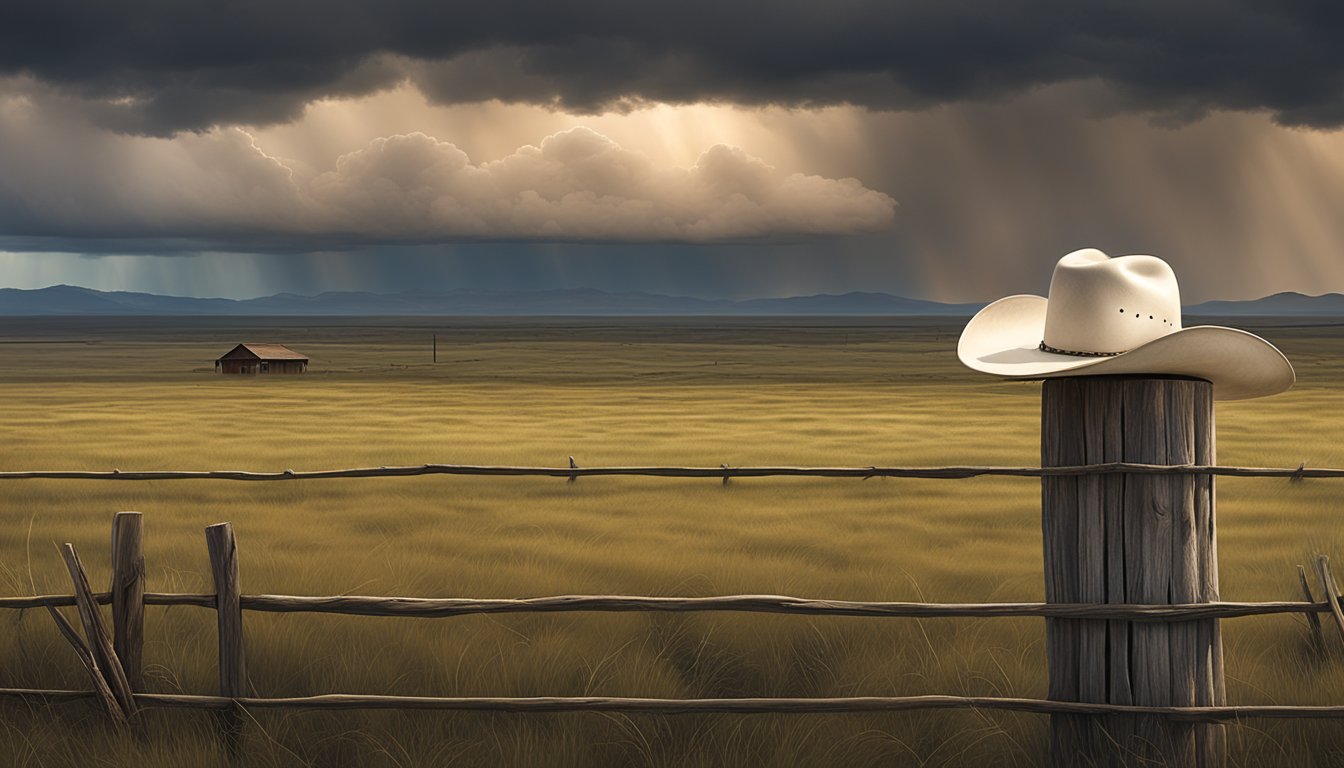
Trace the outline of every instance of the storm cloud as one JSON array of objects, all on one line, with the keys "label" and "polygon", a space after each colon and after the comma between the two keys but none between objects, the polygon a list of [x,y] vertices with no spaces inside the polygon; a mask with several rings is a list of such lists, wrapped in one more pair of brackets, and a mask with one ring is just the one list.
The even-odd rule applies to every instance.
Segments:
[{"label": "storm cloud", "polygon": [[50,0],[39,3],[7,3],[0,31],[0,74],[24,77],[57,89],[99,123],[122,131],[158,135],[230,124],[262,125],[291,121],[314,99],[363,95],[410,81],[438,104],[498,100],[545,105],[577,114],[628,109],[652,102],[814,106],[845,104],[881,110],[907,110],[954,102],[994,100],[1053,84],[1095,80],[1108,91],[1106,109],[1160,113],[1166,119],[1189,120],[1216,110],[1267,111],[1281,124],[1323,128],[1344,123],[1344,6],[1300,1],[1177,2],[1142,0],[961,3],[942,0],[785,0],[764,4],[739,0],[519,2],[431,3],[397,0],[186,2],[179,0]]},{"label": "storm cloud", "polygon": [[784,172],[734,147],[710,146],[690,168],[664,166],[585,127],[559,132],[490,162],[473,163],[459,147],[420,132],[381,137],[335,160],[334,169],[316,170],[267,154],[247,132],[232,127],[166,140],[118,135],[63,120],[30,101],[0,102],[0,229],[11,238],[180,239],[238,247],[279,248],[349,247],[377,243],[419,243],[461,240],[648,241],[706,242],[863,233],[888,227],[896,201],[856,181]]},{"label": "storm cloud", "polygon": [[361,0],[205,3],[182,0],[0,2],[0,256],[0,279],[7,283],[76,282],[238,293],[379,286],[592,287],[740,296],[874,289],[961,302],[1041,290],[1060,254],[1084,246],[1162,256],[1178,270],[1188,299],[1249,297],[1280,290],[1344,290],[1344,130],[1344,7],[1296,2],[1090,2],[806,1],[442,3]]}]

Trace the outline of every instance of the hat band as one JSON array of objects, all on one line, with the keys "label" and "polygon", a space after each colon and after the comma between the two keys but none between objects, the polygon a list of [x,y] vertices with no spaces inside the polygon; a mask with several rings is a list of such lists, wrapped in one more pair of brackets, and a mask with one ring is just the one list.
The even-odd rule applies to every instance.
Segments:
[{"label": "hat band", "polygon": [[1084,357],[1107,357],[1121,355],[1129,350],[1124,350],[1117,352],[1102,352],[1080,351],[1060,349],[1052,347],[1041,341],[1038,347],[1039,350],[1050,353]]}]

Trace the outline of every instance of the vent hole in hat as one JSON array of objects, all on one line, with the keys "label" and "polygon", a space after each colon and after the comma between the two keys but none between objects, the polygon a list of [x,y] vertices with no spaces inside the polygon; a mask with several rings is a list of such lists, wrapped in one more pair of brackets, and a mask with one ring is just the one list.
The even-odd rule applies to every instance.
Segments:
[{"label": "vent hole in hat", "polygon": [[1119,311],[1120,313],[1124,313],[1125,310],[1122,308],[1120,308]]},{"label": "vent hole in hat", "polygon": [[1150,315],[1149,318],[1150,319],[1154,319],[1154,316]]}]

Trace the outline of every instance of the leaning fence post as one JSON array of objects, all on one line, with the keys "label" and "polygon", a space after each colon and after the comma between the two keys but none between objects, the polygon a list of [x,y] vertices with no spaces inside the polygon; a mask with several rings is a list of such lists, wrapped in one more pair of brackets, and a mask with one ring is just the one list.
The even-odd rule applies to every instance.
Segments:
[{"label": "leaning fence post", "polygon": [[142,690],[142,658],[144,615],[145,567],[142,549],[142,515],[138,512],[119,512],[114,517],[112,531],[112,565],[111,596],[114,649],[121,663],[132,691]]},{"label": "leaning fence post", "polygon": [[1339,591],[1329,567],[1328,555],[1318,555],[1316,561],[1316,570],[1321,583],[1325,601],[1328,603],[1333,617],[1343,639],[1344,637],[1344,610],[1341,610],[1339,599]]},{"label": "leaning fence post", "polygon": [[[1046,600],[1053,603],[1173,604],[1210,602],[1219,600],[1213,476],[1189,474],[1121,474],[1044,477],[1042,481],[1042,514]],[[1042,393],[1042,465],[1048,467],[1122,462],[1213,465],[1215,460],[1212,384],[1198,379],[1088,376],[1045,380]],[[1159,622],[1047,619],[1047,645],[1050,699],[1150,706],[1205,706],[1225,704],[1221,637],[1217,619]],[[1225,730],[1221,724],[1180,722],[1156,716],[1105,716],[1051,715],[1052,760],[1056,766],[1111,765],[1218,766],[1225,765]]]},{"label": "leaning fence post", "polygon": [[[236,545],[231,523],[227,522],[208,526],[205,531],[216,598],[218,649],[219,695],[236,699],[244,695],[245,667],[240,596],[240,585]],[[224,729],[230,750],[235,751],[240,737],[241,719],[235,710],[223,714]]]},{"label": "leaning fence post", "polygon": [[97,603],[88,584],[86,573],[73,545],[66,542],[59,550],[64,560],[71,578],[76,606],[85,634],[91,658],[104,678],[122,711],[128,719],[135,716],[137,708],[131,689],[108,634]]},{"label": "leaning fence post", "polygon": [[[1313,647],[1317,653],[1322,654],[1326,653],[1326,648],[1319,618],[1315,612],[1307,611],[1306,617],[1312,633]],[[1311,591],[1304,567],[1298,564],[1298,571],[1301,589],[1307,603],[1316,603],[1315,597]]]},{"label": "leaning fence post", "polygon": [[95,694],[104,710],[118,727],[125,727],[128,723],[126,714],[99,667],[90,646],[55,607],[47,606],[47,610],[52,617],[60,632],[70,644],[89,675]]}]

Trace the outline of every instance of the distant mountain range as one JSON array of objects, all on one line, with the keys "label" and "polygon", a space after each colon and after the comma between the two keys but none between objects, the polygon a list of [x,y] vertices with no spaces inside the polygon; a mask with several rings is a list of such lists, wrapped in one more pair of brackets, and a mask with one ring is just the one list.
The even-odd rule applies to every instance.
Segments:
[{"label": "distant mountain range", "polygon": [[732,301],[633,292],[619,293],[585,289],[532,291],[451,291],[440,293],[421,291],[385,294],[365,292],[327,292],[312,296],[283,293],[247,300],[180,297],[128,292],[107,292],[65,285],[33,290],[0,289],[0,315],[15,316],[56,315],[199,315],[245,316],[418,315],[586,315],[597,316],[630,315],[970,315],[982,304],[949,304],[905,298],[883,293],[853,293]]},{"label": "distant mountain range", "polygon": [[1186,308],[1187,313],[1210,315],[1317,316],[1344,315],[1344,294],[1334,293],[1312,296],[1294,292],[1282,292],[1251,301],[1212,301]]},{"label": "distant mountain range", "polygon": [[[283,293],[247,300],[166,296],[131,292],[105,292],[63,284],[41,289],[0,289],[0,316],[94,315],[98,316],[189,315],[243,316],[386,316],[409,315],[432,316],[473,315],[532,316],[711,315],[818,315],[822,316],[925,315],[969,316],[984,304],[950,304],[907,298],[884,293],[858,292],[744,300],[718,300],[635,292],[622,293],[583,289],[534,291],[451,291],[439,293],[420,291],[386,294],[363,292],[327,292],[312,296]],[[1214,301],[1184,308],[1188,314],[1285,316],[1302,315],[1344,315],[1344,294],[1309,296],[1296,293],[1281,293],[1251,301]]]}]

